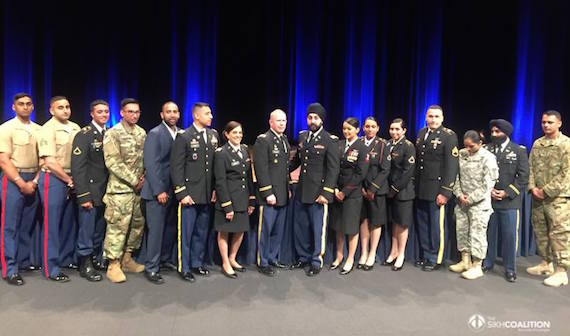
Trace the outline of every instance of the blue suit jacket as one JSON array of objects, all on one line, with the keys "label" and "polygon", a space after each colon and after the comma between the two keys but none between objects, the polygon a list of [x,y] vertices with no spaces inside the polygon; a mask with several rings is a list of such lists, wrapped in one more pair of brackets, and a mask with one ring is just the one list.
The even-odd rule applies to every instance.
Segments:
[{"label": "blue suit jacket", "polygon": [[146,200],[151,200],[156,199],[157,194],[167,191],[172,198],[174,196],[173,191],[170,174],[170,158],[171,148],[174,141],[165,124],[162,122],[148,133],[144,144],[143,155],[143,160],[146,173],[145,178],[145,182],[142,189],[141,197]]}]

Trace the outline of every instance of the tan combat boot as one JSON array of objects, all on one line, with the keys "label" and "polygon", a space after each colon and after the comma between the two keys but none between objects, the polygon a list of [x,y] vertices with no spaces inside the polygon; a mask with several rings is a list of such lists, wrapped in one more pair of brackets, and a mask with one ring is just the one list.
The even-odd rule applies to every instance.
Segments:
[{"label": "tan combat boot", "polygon": [[115,259],[116,260],[110,260],[109,263],[107,270],[106,275],[109,280],[114,283],[119,283],[124,282],[126,281],[126,277],[121,268],[119,261]]},{"label": "tan combat boot", "polygon": [[452,265],[449,266],[449,270],[456,273],[461,273],[471,268],[471,256],[469,252],[461,252],[461,261],[456,264]]},{"label": "tan combat boot", "polygon": [[561,267],[557,267],[555,272],[551,276],[547,278],[543,281],[544,285],[552,287],[560,287],[568,284],[568,278],[567,273],[565,269]]},{"label": "tan combat boot", "polygon": [[138,264],[133,258],[132,260],[131,253],[129,252],[125,252],[122,259],[122,270],[125,272],[135,273],[139,273],[143,272],[145,268],[143,264]]},{"label": "tan combat boot", "polygon": [[528,274],[535,275],[551,275],[553,272],[553,266],[552,262],[548,262],[544,260],[539,264],[537,265],[532,267],[528,267],[526,270]]},{"label": "tan combat boot", "polygon": [[484,274],[482,270],[482,260],[480,259],[474,258],[471,268],[461,274],[462,277],[469,280],[473,280],[484,276]]}]

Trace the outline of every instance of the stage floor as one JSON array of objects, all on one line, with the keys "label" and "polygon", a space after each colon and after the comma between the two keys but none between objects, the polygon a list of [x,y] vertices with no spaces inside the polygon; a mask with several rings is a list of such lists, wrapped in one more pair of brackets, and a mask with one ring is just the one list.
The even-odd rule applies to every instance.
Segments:
[{"label": "stage floor", "polygon": [[[158,286],[147,281],[142,274],[128,275],[128,282],[121,284],[112,284],[106,280],[92,284],[80,278],[77,272],[69,272],[73,281],[66,284],[58,284],[44,280],[39,272],[23,273],[27,285],[20,287],[9,286],[4,281],[0,282],[0,335],[249,335],[328,335],[468,335],[478,333],[486,335],[509,335],[545,331],[550,335],[569,335],[570,286],[556,289],[543,286],[541,277],[530,277],[523,269],[538,261],[538,257],[518,258],[518,278],[515,284],[505,282],[500,265],[482,279],[471,281],[461,279],[458,275],[446,270],[424,273],[408,262],[400,273],[377,264],[371,272],[356,270],[344,277],[336,271],[325,270],[316,278],[307,278],[301,270],[281,271],[276,278],[268,278],[262,275],[252,266],[236,280],[226,279],[215,266],[209,278],[198,278],[194,284],[185,283],[174,273],[164,273],[166,283]],[[534,325],[526,321],[547,321],[551,327],[542,322]]]}]

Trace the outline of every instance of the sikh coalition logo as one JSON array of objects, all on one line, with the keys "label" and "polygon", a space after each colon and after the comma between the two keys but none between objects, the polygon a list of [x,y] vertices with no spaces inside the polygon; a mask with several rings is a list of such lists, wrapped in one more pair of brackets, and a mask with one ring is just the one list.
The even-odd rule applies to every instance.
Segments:
[{"label": "sikh coalition logo", "polygon": [[480,332],[484,330],[486,326],[486,318],[479,314],[473,314],[468,320],[468,326],[472,331],[476,332]]}]

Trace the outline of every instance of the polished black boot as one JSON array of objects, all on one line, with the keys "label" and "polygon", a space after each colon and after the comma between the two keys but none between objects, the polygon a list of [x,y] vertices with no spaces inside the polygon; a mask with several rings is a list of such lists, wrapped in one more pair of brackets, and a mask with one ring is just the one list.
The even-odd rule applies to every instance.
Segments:
[{"label": "polished black boot", "polygon": [[88,281],[95,282],[100,281],[102,280],[102,276],[94,267],[91,256],[84,256],[86,257],[81,257],[80,267],[79,268],[80,276],[87,279]]}]

